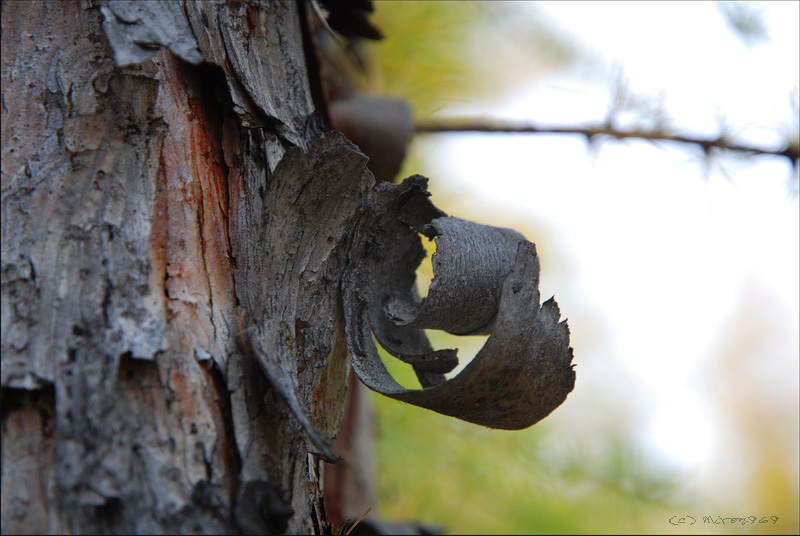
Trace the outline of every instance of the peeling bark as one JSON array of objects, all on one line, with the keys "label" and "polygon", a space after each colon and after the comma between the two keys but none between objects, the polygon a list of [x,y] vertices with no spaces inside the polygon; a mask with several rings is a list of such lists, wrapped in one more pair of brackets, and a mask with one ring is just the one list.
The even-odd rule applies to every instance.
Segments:
[{"label": "peeling bark", "polygon": [[[422,178],[376,188],[364,154],[337,131],[325,132],[312,98],[303,40],[304,2],[142,2],[91,0],[80,2],[2,3],[2,462],[3,532],[102,533],[331,533],[323,499],[322,460],[335,461],[338,453],[361,452],[346,440],[362,435],[349,427],[334,449],[329,441],[340,432],[352,352],[354,370],[366,385],[394,398],[488,426],[519,429],[540,420],[562,402],[574,383],[567,329],[553,300],[539,306],[536,250],[517,233],[447,217],[428,201]],[[457,333],[492,332],[484,350],[458,377],[445,379],[457,361],[455,350],[432,350],[421,329],[436,326]],[[441,262],[427,302],[417,301],[413,271],[423,254],[417,233],[439,237]],[[372,332],[385,347],[415,367],[425,389],[412,391],[400,388],[382,367],[372,342]],[[378,167],[387,178],[396,172],[409,128],[386,140],[398,153]],[[348,480],[365,476],[346,468],[338,473],[339,498],[355,497]],[[339,521],[364,504],[363,496],[335,505]],[[410,115],[402,103],[383,103],[402,117]]]},{"label": "peeling bark", "polygon": [[[343,286],[348,338],[355,372],[368,387],[386,396],[491,428],[524,429],[544,418],[563,402],[574,387],[575,376],[566,321],[559,322],[560,312],[553,298],[539,306],[539,264],[535,246],[514,230],[487,226],[447,216],[429,202],[425,177],[413,176],[399,185],[381,184],[372,193],[356,227]],[[455,350],[433,351],[424,332],[424,328],[445,330],[454,334],[491,333],[482,350],[458,375],[448,380],[441,374],[455,366]],[[379,357],[373,337],[393,355],[413,365],[424,389],[408,390],[394,380]],[[418,232],[438,242],[433,259],[434,276],[427,298],[421,301],[416,293],[414,270],[424,255]]]},{"label": "peeling bark", "polygon": [[[299,5],[293,2],[81,3],[75,2],[3,2],[2,239],[3,532],[194,533],[325,532],[328,527],[321,498],[319,460],[305,450],[306,434],[291,411],[306,418],[322,444],[338,431],[349,365],[337,291],[345,224],[371,179],[359,151],[339,136],[320,137],[321,125],[310,98],[302,48]],[[257,358],[266,347],[279,368],[267,378]],[[46,428],[34,409],[45,393],[53,403]],[[288,373],[290,388],[285,390],[281,374]],[[327,167],[311,174],[322,158]]]}]

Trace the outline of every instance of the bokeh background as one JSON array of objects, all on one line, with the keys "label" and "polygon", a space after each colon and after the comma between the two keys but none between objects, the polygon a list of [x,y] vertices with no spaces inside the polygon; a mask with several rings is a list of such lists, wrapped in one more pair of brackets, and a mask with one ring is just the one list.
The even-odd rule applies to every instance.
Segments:
[{"label": "bokeh background", "polygon": [[[568,136],[441,133],[415,136],[403,173],[428,175],[434,202],[451,215],[518,229],[537,245],[542,265],[542,297],[555,296],[571,328],[577,375],[576,387],[563,406],[535,427],[518,433],[490,430],[377,396],[379,516],[393,520],[417,520],[451,533],[800,533],[798,463],[800,408],[798,389],[800,248],[797,171],[786,158],[706,153],[694,146],[631,140],[624,143]],[[361,89],[409,99],[419,122],[473,117],[562,127],[610,121],[619,128],[660,127],[671,132],[730,139],[767,148],[798,142],[799,2],[378,2],[372,19],[387,37],[367,46]],[[485,338],[429,333],[437,347],[458,347],[463,360],[475,354]],[[389,368],[405,386],[418,386],[410,368],[393,360]],[[419,268],[419,283],[423,293],[431,275],[430,265]]]}]

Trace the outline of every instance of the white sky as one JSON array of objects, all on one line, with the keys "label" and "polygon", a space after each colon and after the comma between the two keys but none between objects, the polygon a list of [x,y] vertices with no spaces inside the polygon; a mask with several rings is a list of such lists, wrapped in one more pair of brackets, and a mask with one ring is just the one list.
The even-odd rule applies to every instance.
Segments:
[{"label": "white sky", "polygon": [[[632,142],[605,142],[593,153],[579,137],[474,135],[458,134],[435,138],[441,195],[456,195],[462,204],[486,209],[485,216],[460,212],[453,215],[511,226],[522,219],[544,232],[534,238],[543,262],[542,298],[555,295],[572,328],[578,375],[577,389],[550,419],[576,419],[602,424],[607,403],[623,409],[643,428],[642,442],[682,470],[693,471],[706,467],[723,440],[716,432],[705,393],[708,358],[720,342],[721,332],[749,287],[778,301],[781,318],[788,327],[776,342],[773,364],[786,392],[798,397],[798,320],[800,239],[797,195],[791,194],[791,167],[786,159],[756,158],[744,161],[726,157],[721,161],[730,179],[714,168],[707,174],[704,161],[690,148]],[[569,72],[541,79],[501,103],[447,106],[446,115],[474,114],[554,125],[581,124],[604,119],[609,109],[612,73],[621,72],[631,94],[657,98],[677,128],[686,133],[716,135],[722,116],[741,140],[769,147],[777,143],[776,128],[790,128],[792,91],[797,97],[800,39],[798,2],[759,3],[771,39],[748,47],[730,30],[713,2],[544,2],[534,6],[590,52],[589,58]]]}]

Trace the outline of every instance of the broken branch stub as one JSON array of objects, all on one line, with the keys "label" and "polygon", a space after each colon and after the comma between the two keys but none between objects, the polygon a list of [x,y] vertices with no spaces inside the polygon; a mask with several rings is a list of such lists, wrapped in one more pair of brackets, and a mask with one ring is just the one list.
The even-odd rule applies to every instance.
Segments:
[{"label": "broken branch stub", "polygon": [[[514,230],[489,226],[447,216],[429,201],[426,178],[416,175],[398,185],[383,183],[373,190],[355,226],[342,290],[346,317],[346,332],[356,374],[366,386],[389,397],[491,428],[524,429],[544,418],[565,400],[575,382],[568,327],[553,298],[539,306],[539,264],[535,246]],[[457,365],[456,350],[433,350],[423,329],[442,329],[455,334],[491,334],[482,349],[458,375],[448,380],[443,375]],[[380,358],[372,335],[390,354],[413,365],[423,389],[406,389],[394,380]],[[434,277],[426,299],[420,299],[415,286],[415,269],[425,255],[419,234],[437,239],[437,250],[433,257]]]}]

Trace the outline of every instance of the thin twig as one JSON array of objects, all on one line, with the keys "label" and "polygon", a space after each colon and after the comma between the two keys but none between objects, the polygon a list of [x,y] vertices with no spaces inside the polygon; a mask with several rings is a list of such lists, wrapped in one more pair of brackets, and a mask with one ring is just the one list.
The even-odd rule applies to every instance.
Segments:
[{"label": "thin twig", "polygon": [[781,149],[770,149],[731,142],[722,136],[715,138],[704,138],[672,134],[659,130],[645,130],[641,129],[625,130],[618,130],[607,125],[599,125],[564,127],[542,127],[530,124],[525,125],[519,124],[515,125],[480,121],[476,122],[454,121],[452,122],[437,122],[417,123],[414,130],[418,133],[470,132],[503,133],[558,134],[583,135],[590,141],[598,137],[606,136],[618,139],[642,139],[652,141],[665,141],[698,145],[706,152],[713,148],[759,155],[781,156],[790,159],[795,167],[800,156],[800,146],[794,143]]},{"label": "thin twig", "polygon": [[369,507],[349,528],[345,533],[345,535],[349,535],[358,524],[368,515],[372,508],[373,507]]}]

